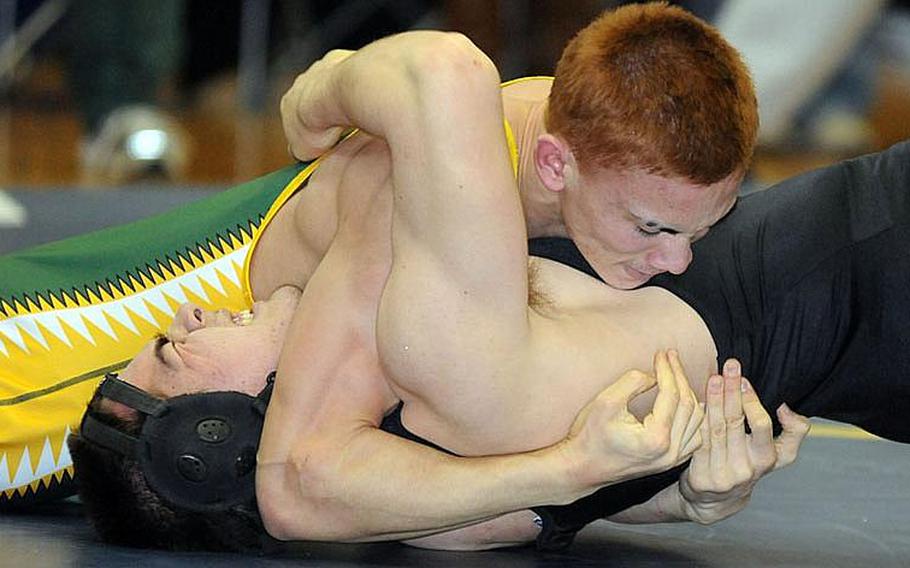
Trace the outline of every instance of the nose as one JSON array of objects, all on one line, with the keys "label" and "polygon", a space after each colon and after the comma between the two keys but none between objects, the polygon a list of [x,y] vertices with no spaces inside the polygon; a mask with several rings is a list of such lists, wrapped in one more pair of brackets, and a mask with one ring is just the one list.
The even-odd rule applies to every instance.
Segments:
[{"label": "nose", "polygon": [[168,332],[170,339],[178,341],[190,333],[205,326],[205,311],[197,305],[191,302],[187,302],[179,307],[176,313]]},{"label": "nose", "polygon": [[647,258],[648,263],[652,268],[661,272],[669,272],[673,274],[680,274],[684,272],[692,261],[691,241],[687,236],[676,234],[678,235],[664,235],[663,241]]}]

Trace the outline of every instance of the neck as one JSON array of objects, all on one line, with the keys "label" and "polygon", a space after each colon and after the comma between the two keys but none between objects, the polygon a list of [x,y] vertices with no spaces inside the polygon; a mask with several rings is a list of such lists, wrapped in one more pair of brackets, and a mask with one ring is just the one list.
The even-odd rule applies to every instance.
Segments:
[{"label": "neck", "polygon": [[558,194],[547,189],[540,180],[535,165],[535,156],[538,137],[546,132],[545,121],[546,97],[536,100],[520,100],[506,106],[506,117],[512,127],[519,155],[518,172],[518,185],[529,238],[548,236],[568,236],[562,219],[561,204]]}]

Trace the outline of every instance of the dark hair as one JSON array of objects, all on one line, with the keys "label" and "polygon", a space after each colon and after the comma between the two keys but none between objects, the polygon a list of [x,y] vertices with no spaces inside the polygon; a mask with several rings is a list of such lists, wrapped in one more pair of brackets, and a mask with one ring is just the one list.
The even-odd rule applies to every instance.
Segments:
[{"label": "dark hair", "polygon": [[[91,442],[74,433],[69,436],[67,444],[72,457],[79,494],[86,508],[90,521],[102,539],[108,543],[143,548],[155,548],[171,550],[247,551],[260,550],[266,545],[275,542],[267,535],[259,515],[255,499],[225,512],[202,513],[189,511],[165,501],[149,486],[137,462]],[[136,434],[141,430],[144,417],[128,420],[101,409],[100,396],[96,394],[87,407],[96,418],[127,433]]]}]

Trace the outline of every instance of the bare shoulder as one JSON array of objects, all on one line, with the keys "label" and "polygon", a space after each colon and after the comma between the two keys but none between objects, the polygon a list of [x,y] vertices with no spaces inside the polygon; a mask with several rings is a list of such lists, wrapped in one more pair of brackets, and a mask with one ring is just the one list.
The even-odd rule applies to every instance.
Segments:
[{"label": "bare shoulder", "polygon": [[387,188],[387,184],[392,170],[391,153],[385,140],[360,131],[351,141],[351,147],[346,149],[344,155],[346,161],[338,184],[337,206],[340,211],[350,211],[369,202],[370,197]]},{"label": "bare shoulder", "polygon": [[388,149],[382,141],[367,135],[355,135],[342,143],[322,160],[316,170],[306,182],[278,211],[264,230],[253,253],[250,277],[254,298],[268,297],[278,286],[291,285],[303,288],[329,247],[337,230],[340,199],[346,196],[350,200],[368,189],[368,183],[388,174]]}]

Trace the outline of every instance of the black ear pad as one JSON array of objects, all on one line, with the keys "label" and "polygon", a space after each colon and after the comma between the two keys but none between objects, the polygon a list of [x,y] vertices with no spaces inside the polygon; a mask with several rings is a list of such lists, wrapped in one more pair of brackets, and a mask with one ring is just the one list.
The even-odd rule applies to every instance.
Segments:
[{"label": "black ear pad", "polygon": [[264,417],[255,404],[256,398],[237,392],[217,392],[179,396],[168,400],[167,410],[157,416],[148,416],[143,426],[136,456],[150,486],[165,499],[179,506],[196,511],[224,510],[253,499],[255,495],[255,476],[256,454],[263,425]]}]

